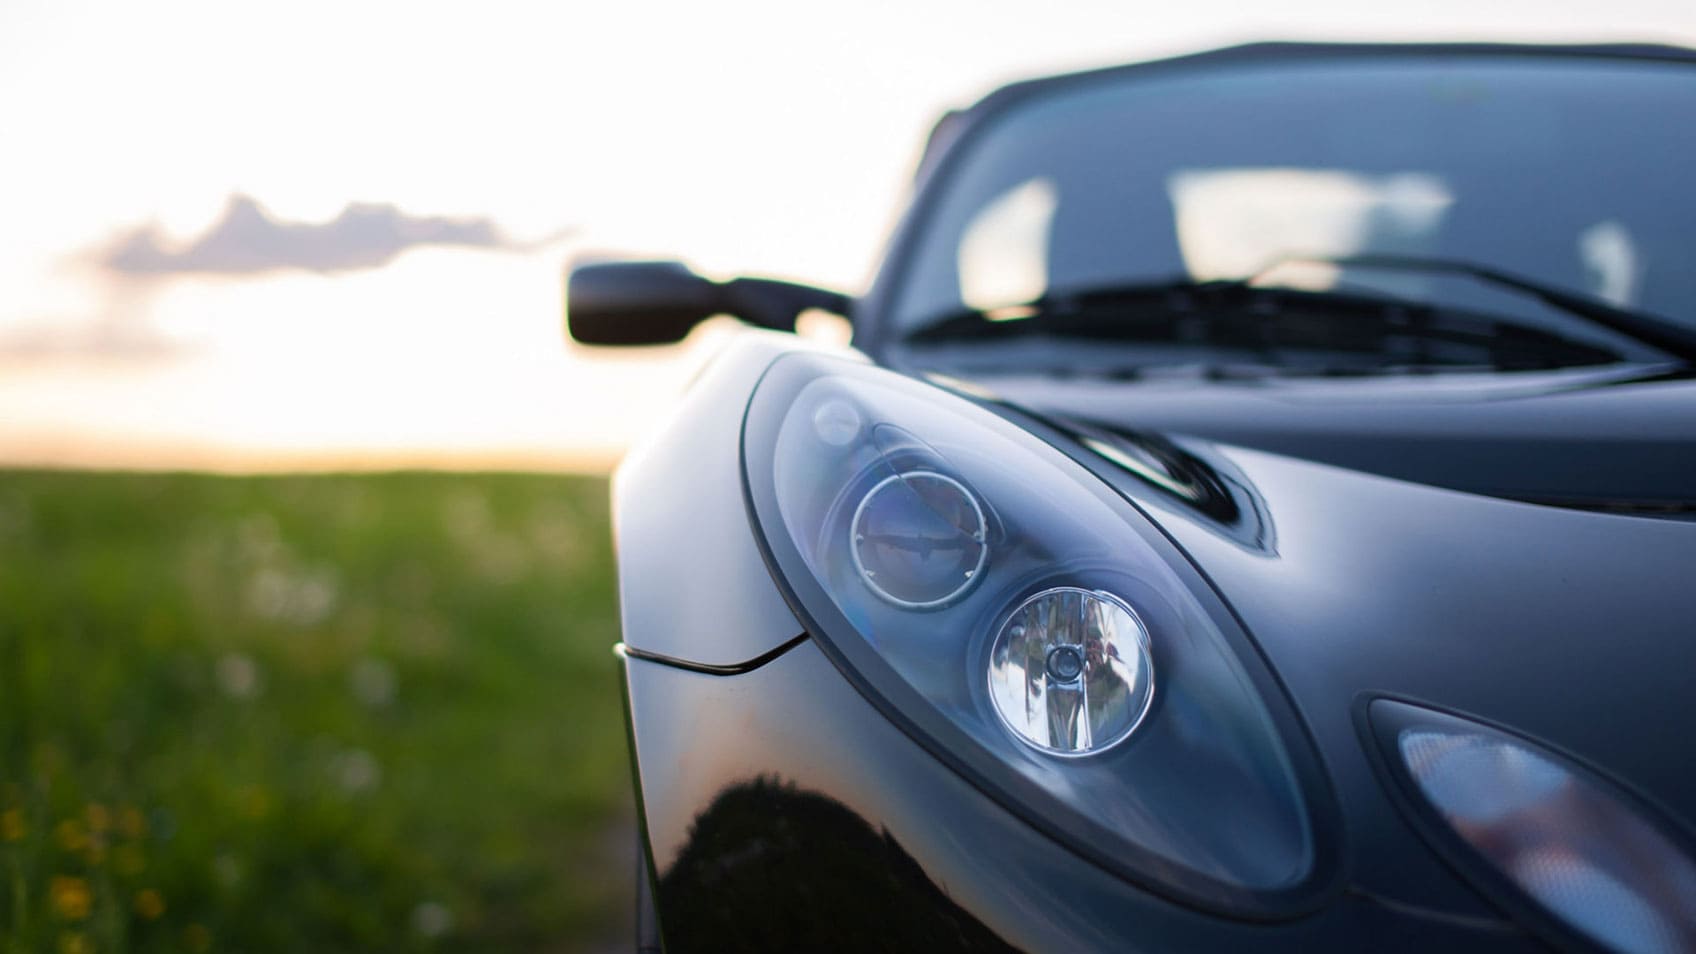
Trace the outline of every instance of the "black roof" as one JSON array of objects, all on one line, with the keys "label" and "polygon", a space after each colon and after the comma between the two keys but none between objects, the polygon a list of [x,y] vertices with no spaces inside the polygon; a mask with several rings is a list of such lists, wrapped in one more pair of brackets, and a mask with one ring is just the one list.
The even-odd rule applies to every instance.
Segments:
[{"label": "black roof", "polygon": [[1230,66],[1326,59],[1356,59],[1417,56],[1566,57],[1668,62],[1696,65],[1696,49],[1653,43],[1571,44],[1527,44],[1492,42],[1356,43],[1271,41],[1251,43],[1171,57],[1016,81],[992,91],[970,107],[948,112],[933,126],[916,174],[921,179],[935,157],[977,118],[1029,97],[1079,83],[1211,66]]},{"label": "black roof", "polygon": [[1061,85],[1088,80],[1190,67],[1301,60],[1411,56],[1479,56],[1572,57],[1666,61],[1696,64],[1696,50],[1671,45],[1640,43],[1596,44],[1528,44],[1484,42],[1409,43],[1258,42],[1183,55],[1014,82],[987,95],[972,110],[1005,98],[1017,98]]}]

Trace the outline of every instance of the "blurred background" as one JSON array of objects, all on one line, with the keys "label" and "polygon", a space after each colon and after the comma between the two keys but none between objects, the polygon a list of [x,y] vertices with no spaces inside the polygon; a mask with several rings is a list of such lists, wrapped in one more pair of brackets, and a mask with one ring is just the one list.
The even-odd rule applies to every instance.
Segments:
[{"label": "blurred background", "polygon": [[867,283],[931,121],[1007,80],[1262,38],[1696,42],[1696,12],[1686,0],[1244,4],[1078,1],[1042,6],[993,0],[811,5],[760,0],[472,5],[5,0],[0,9],[0,681],[0,952],[398,949],[611,951],[627,948],[633,831],[612,645],[617,635],[604,475],[731,329],[709,323],[680,346],[607,355],[570,346],[560,332],[563,262],[609,250],[683,257],[711,275],[772,274],[859,292]]}]

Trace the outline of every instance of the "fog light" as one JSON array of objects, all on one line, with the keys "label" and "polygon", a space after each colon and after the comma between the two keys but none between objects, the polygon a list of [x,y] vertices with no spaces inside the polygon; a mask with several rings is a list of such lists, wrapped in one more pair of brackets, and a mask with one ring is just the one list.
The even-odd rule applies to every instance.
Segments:
[{"label": "fog light", "polygon": [[1656,819],[1599,777],[1534,744],[1487,726],[1389,700],[1374,701],[1372,720],[1394,734],[1394,750],[1422,796],[1457,836],[1533,903],[1574,932],[1609,949],[1628,952],[1682,952],[1696,950],[1696,863]]},{"label": "fog light", "polygon": [[1126,602],[1106,592],[1064,587],[1042,591],[1020,604],[1003,622],[990,649],[989,693],[1001,721],[1023,742],[1054,755],[1081,756],[1104,751],[1128,737],[1144,717],[1152,700],[1153,681],[1147,628]]}]

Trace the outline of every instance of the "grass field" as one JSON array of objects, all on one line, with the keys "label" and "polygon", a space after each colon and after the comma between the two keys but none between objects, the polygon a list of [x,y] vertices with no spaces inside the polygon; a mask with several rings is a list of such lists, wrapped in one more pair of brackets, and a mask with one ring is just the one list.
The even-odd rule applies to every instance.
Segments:
[{"label": "grass field", "polygon": [[415,474],[246,478],[33,472],[0,474],[0,952],[453,950],[596,951],[618,946],[629,908],[629,795],[614,660],[616,633],[604,481],[546,476]]}]

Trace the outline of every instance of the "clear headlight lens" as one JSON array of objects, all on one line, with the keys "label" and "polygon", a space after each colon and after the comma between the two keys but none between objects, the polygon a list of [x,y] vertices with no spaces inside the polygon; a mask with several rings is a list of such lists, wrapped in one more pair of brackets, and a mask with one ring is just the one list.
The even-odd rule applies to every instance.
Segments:
[{"label": "clear headlight lens", "polygon": [[991,699],[998,715],[1020,739],[1048,753],[1070,756],[1098,753],[1128,738],[1147,712],[1154,692],[1147,631],[1133,610],[1122,600],[1105,592],[1059,587],[1033,595],[1012,612],[1000,628],[990,649],[989,682]]},{"label": "clear headlight lens", "polygon": [[1525,896],[1575,932],[1610,949],[1628,952],[1684,952],[1696,950],[1696,864],[1646,813],[1598,777],[1525,740],[1487,726],[1406,704],[1379,699],[1372,704],[1372,720],[1387,743],[1393,734],[1395,752],[1418,791],[1454,834]]},{"label": "clear headlight lens", "polygon": [[755,391],[744,426],[744,473],[758,534],[780,584],[820,645],[869,698],[937,755],[1036,825],[1103,863],[1161,891],[1232,913],[1285,914],[1323,887],[1322,848],[1304,792],[1329,792],[1282,694],[1225,608],[1158,530],[1089,471],[1025,430],[963,399],[883,370],[807,353],[778,359]]},{"label": "clear headlight lens", "polygon": [[924,470],[913,470],[884,477],[860,499],[850,524],[849,551],[862,580],[869,589],[898,607],[924,609],[946,605],[970,589],[989,556],[984,511],[967,487],[947,475]]}]

